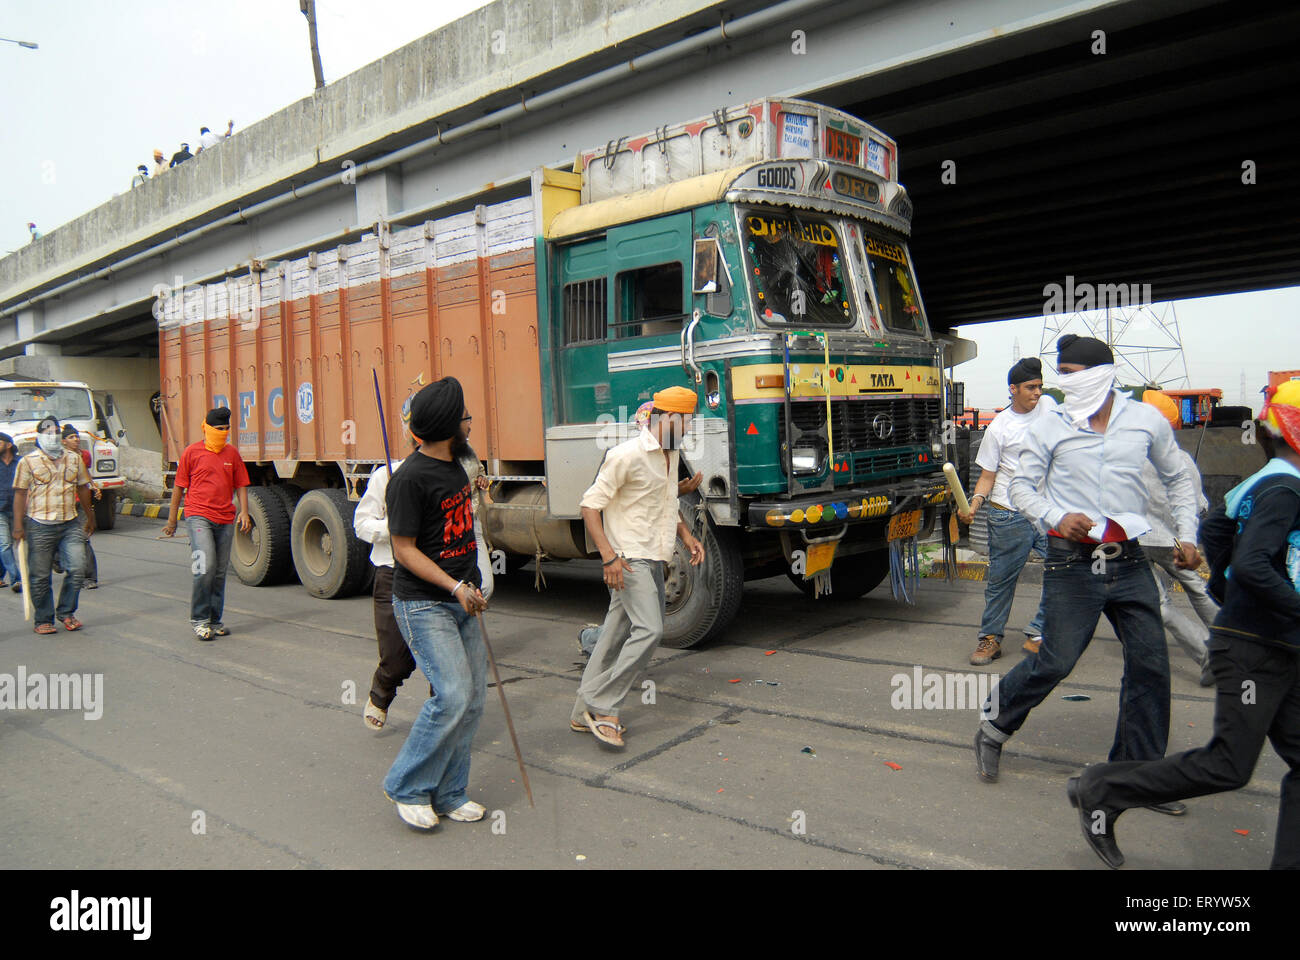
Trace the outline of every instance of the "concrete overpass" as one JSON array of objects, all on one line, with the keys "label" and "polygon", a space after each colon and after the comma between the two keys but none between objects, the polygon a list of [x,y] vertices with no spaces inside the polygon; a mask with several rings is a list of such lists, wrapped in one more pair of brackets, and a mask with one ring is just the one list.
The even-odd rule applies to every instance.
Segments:
[{"label": "concrete overpass", "polygon": [[[1300,33],[1300,9],[1289,3],[1192,0],[935,0],[928,2],[793,0],[776,4],[666,0],[649,7],[632,0],[571,0],[548,7],[525,0],[499,0],[255,124],[194,160],[62,226],[0,262],[0,359],[0,376],[53,356],[152,357],[158,350],[151,305],[158,284],[203,282],[357,237],[381,218],[405,225],[520,192],[534,166],[569,162],[579,149],[761,95],[802,95],[853,111],[899,139],[901,172],[917,208],[914,249],[928,310],[936,328],[1038,314],[1048,282],[1151,283],[1156,300],[1300,284],[1297,97],[1291,43]],[[1254,163],[1256,184],[1242,183],[1244,162]]]}]

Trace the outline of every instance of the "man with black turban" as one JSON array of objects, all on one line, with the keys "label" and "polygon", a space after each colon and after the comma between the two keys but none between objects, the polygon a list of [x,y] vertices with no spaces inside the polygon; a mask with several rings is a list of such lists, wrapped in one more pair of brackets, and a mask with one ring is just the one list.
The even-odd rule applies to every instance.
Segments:
[{"label": "man with black turban", "polygon": [[[1007,490],[1018,463],[1025,435],[1047,407],[1055,405],[1050,397],[1042,404],[1042,363],[1037,357],[1022,358],[1008,373],[1008,385],[1012,403],[996,416],[983,435],[975,461],[983,469],[971,499],[971,511],[958,516],[967,525],[986,501],[990,507],[987,517],[989,563],[985,591],[985,608],[978,634],[978,646],[970,658],[971,665],[983,666],[1000,657],[1003,633],[1011,608],[1018,579],[1031,551],[1040,557],[1046,554],[1046,535],[1011,506]],[[1042,640],[1044,612],[1041,598],[1037,612],[1025,631],[1024,651],[1038,654]]]},{"label": "man with black turban", "polygon": [[488,606],[481,592],[470,480],[458,458],[468,447],[470,417],[459,382],[450,376],[425,387],[412,399],[409,432],[421,445],[391,477],[384,497],[394,560],[392,608],[402,636],[433,691],[421,709],[382,786],[404,822],[419,829],[433,829],[442,815],[461,822],[482,820],[487,808],[467,798],[471,743],[481,718],[486,692],[486,652],[476,615]]},{"label": "man with black turban", "polygon": [[[1049,534],[1044,579],[1045,640],[1039,654],[1024,659],[1005,676],[986,703],[974,743],[978,774],[987,782],[997,781],[1001,747],[1024,724],[1029,714],[1072,670],[1088,645],[1103,612],[1122,644],[1124,665],[1119,716],[1109,760],[1154,760],[1164,756],[1169,734],[1170,686],[1169,662],[1156,585],[1138,539],[1150,529],[1148,492],[1142,480],[1142,465],[1150,458],[1167,492],[1177,528],[1176,564],[1197,567],[1195,494],[1168,421],[1158,411],[1114,388],[1115,366],[1110,348],[1099,340],[1066,335],[1058,341],[1058,372],[1065,403],[1045,412],[1027,435],[1009,494],[1014,507]],[[1170,815],[1186,812],[1180,803],[1152,807]]]},{"label": "man with black turban", "polygon": [[[191,601],[191,627],[196,638],[204,642],[229,635],[230,631],[223,623],[225,584],[236,524],[240,532],[249,533],[253,525],[248,511],[247,492],[250,480],[246,467],[238,451],[228,444],[231,414],[230,408],[218,407],[208,412],[202,425],[204,439],[187,446],[178,463],[168,520],[163,531],[165,536],[172,537],[177,527],[183,492],[185,496],[185,519],[190,535],[193,577]],[[240,510],[237,516],[232,502],[237,491]]]}]

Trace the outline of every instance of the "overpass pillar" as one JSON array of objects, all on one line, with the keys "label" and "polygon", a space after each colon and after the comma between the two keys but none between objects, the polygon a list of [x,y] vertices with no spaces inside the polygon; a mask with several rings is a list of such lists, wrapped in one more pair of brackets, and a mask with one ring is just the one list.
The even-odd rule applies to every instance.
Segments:
[{"label": "overpass pillar", "polygon": [[62,356],[61,346],[58,344],[35,342],[26,344],[24,350],[24,355],[29,356]]},{"label": "overpass pillar", "polygon": [[45,322],[44,303],[38,303],[19,311],[15,314],[16,340],[22,340],[29,339],[46,330]]},{"label": "overpass pillar", "polygon": [[357,218],[356,223],[360,226],[372,224],[382,219],[387,220],[394,214],[402,210],[402,180],[400,171],[394,168],[388,168],[358,179],[355,188]]}]

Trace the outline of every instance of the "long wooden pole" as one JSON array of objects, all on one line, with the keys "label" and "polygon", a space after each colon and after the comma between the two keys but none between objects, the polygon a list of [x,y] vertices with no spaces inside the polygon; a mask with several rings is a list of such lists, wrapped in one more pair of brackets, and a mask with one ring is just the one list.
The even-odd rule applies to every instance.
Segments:
[{"label": "long wooden pole", "polygon": [[525,766],[499,673],[482,616],[481,612],[476,615],[494,679],[501,701],[513,747],[515,752],[523,784],[531,807],[535,806],[531,789]]}]

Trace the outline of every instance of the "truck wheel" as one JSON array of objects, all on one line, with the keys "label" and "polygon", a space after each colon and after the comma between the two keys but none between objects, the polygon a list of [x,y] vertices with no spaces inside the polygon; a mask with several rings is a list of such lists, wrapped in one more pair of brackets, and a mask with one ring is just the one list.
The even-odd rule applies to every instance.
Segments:
[{"label": "truck wheel", "polygon": [[[885,548],[861,554],[857,554],[836,559],[832,565],[832,592],[822,598],[833,601],[849,601],[858,599],[877,587],[889,574],[889,551]],[[813,598],[815,591],[813,582],[787,570],[786,575],[809,599]]]},{"label": "truck wheel", "polygon": [[100,501],[93,503],[96,529],[101,530],[111,530],[115,527],[117,515],[117,493],[113,491],[103,491]]},{"label": "truck wheel", "polygon": [[291,537],[293,562],[301,582],[314,597],[329,599],[347,596],[358,591],[369,576],[368,545],[355,536],[352,525],[355,506],[341,489],[317,489],[304,493],[293,514]]},{"label": "truck wheel", "polygon": [[[266,488],[279,498],[284,508],[287,522],[291,523],[296,507],[304,492],[301,488],[292,484],[279,483],[270,485]],[[297,582],[299,578],[292,560],[290,546],[286,544],[286,551],[290,557],[290,562],[286,563],[284,582]]]},{"label": "truck wheel", "polygon": [[249,533],[241,533],[236,526],[231,552],[231,566],[242,583],[253,586],[262,586],[283,582],[290,567],[290,521],[280,499],[268,487],[252,485],[247,492],[248,506],[252,527]]},{"label": "truck wheel", "polygon": [[743,590],[744,572],[738,537],[735,531],[717,529],[710,519],[700,539],[705,549],[705,560],[697,567],[690,566],[690,553],[679,539],[676,545],[665,575],[666,607],[662,645],[671,648],[688,648],[718,635],[735,616],[739,609]]}]

